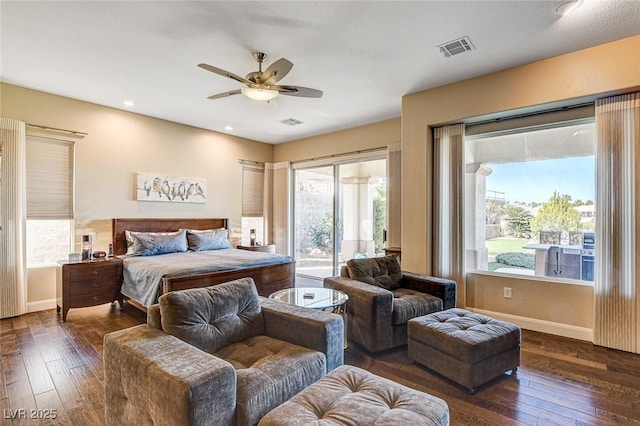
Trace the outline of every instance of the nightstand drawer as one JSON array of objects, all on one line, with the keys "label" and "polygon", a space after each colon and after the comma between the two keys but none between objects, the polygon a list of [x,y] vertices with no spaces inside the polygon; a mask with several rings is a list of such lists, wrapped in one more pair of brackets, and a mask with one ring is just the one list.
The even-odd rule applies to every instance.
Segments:
[{"label": "nightstand drawer", "polygon": [[80,297],[85,299],[93,296],[97,296],[105,294],[109,294],[112,298],[118,289],[116,289],[115,281],[95,281],[89,281],[74,285],[71,291],[71,295],[72,299],[75,297]]},{"label": "nightstand drawer", "polygon": [[70,307],[83,307],[94,306],[100,304],[108,303],[116,300],[115,295],[113,289],[112,291],[93,294],[72,294],[70,297]]},{"label": "nightstand drawer", "polygon": [[74,268],[70,269],[69,274],[70,282],[73,284],[80,283],[113,281],[117,278],[119,270],[117,264],[108,265],[97,263],[89,267],[84,266],[80,268]]}]

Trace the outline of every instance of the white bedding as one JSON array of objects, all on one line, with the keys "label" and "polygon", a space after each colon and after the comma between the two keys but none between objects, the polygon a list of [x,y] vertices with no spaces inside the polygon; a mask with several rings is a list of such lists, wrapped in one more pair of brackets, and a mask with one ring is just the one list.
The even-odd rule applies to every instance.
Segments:
[{"label": "white bedding", "polygon": [[157,302],[161,288],[162,277],[175,277],[213,272],[262,266],[289,262],[292,260],[289,256],[262,252],[232,249],[222,249],[207,251],[173,253],[151,256],[141,256],[123,257],[123,270],[124,280],[122,285],[121,292],[124,296],[135,300],[147,307]]}]

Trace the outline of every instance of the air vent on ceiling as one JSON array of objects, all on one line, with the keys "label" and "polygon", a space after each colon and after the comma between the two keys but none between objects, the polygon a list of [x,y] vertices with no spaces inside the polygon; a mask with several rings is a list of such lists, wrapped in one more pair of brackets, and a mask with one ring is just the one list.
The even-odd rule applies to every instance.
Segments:
[{"label": "air vent on ceiling", "polygon": [[303,122],[294,118],[290,118],[280,121],[280,123],[290,126],[294,126],[298,125],[303,124]]},{"label": "air vent on ceiling", "polygon": [[451,56],[459,54],[470,51],[476,49],[467,35],[463,37],[459,38],[440,45],[436,46],[444,56],[445,58],[449,58]]}]

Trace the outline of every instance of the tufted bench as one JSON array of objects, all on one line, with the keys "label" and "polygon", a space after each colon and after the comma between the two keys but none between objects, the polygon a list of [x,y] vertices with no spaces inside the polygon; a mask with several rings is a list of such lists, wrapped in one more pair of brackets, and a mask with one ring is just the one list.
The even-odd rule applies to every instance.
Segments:
[{"label": "tufted bench", "polygon": [[356,367],[345,365],[337,368],[314,384],[299,393],[287,402],[272,410],[259,422],[258,426],[287,426],[315,424],[330,425],[356,425],[361,426],[374,425],[449,425],[449,411],[446,401],[380,377]]},{"label": "tufted bench", "polygon": [[408,323],[408,353],[410,358],[438,373],[464,386],[473,394],[478,386],[510,370],[515,373],[519,364],[520,352],[521,330],[516,325],[462,309],[454,308],[412,319]]}]

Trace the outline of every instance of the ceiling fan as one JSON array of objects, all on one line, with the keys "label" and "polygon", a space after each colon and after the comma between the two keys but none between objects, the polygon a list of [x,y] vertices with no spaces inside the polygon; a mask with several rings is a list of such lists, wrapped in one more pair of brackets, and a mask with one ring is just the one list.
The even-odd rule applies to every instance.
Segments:
[{"label": "ceiling fan", "polygon": [[284,57],[274,62],[264,71],[262,71],[262,65],[267,55],[261,52],[254,52],[253,57],[258,63],[259,67],[258,71],[247,74],[245,78],[230,72],[204,63],[198,64],[199,67],[214,73],[234,80],[246,85],[242,88],[209,96],[208,99],[217,99],[239,94],[242,94],[254,100],[267,101],[275,98],[281,94],[289,96],[316,98],[320,98],[324,93],[319,90],[305,87],[284,85],[276,85],[277,82],[287,75],[294,65]]}]

